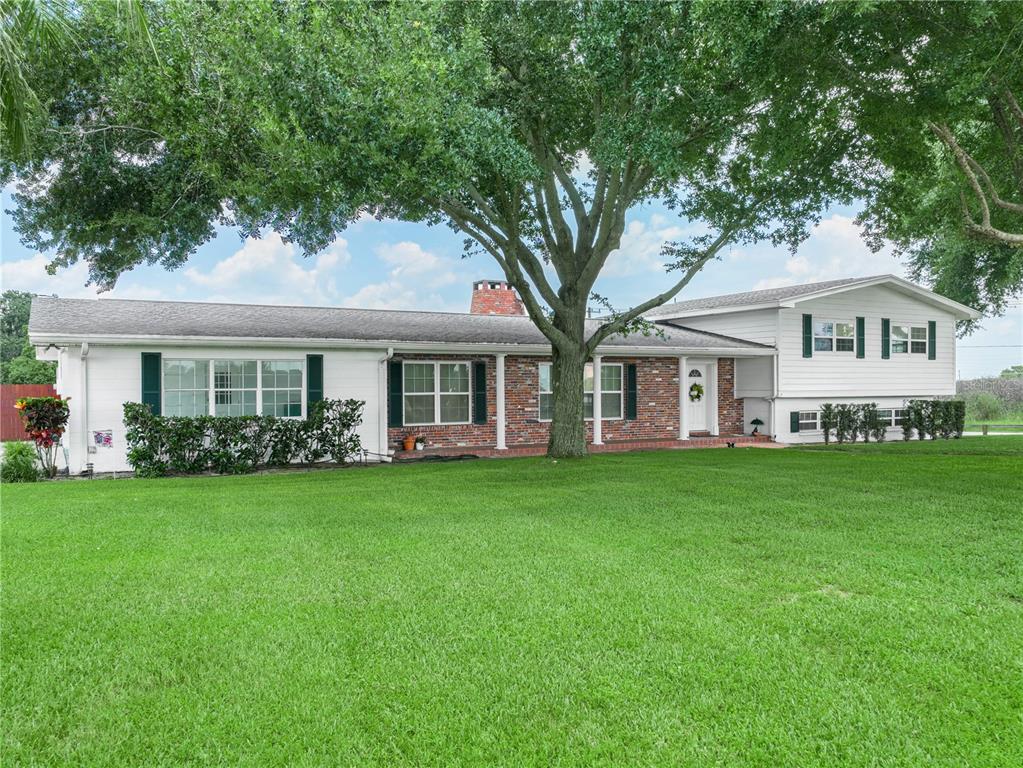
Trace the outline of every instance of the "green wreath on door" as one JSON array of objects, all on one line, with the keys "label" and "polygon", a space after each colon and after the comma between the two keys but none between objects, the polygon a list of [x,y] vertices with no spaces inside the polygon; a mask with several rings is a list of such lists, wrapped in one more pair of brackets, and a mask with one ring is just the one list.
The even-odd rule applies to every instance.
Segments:
[{"label": "green wreath on door", "polygon": [[694,382],[689,389],[689,398],[691,402],[698,402],[702,400],[705,391],[703,385]]}]

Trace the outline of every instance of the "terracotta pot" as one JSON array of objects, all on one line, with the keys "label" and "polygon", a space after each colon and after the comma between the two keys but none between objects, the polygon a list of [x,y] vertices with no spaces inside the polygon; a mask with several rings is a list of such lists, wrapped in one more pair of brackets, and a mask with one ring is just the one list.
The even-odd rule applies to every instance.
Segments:
[{"label": "terracotta pot", "polygon": [[415,436],[406,436],[403,440],[403,449],[406,451],[410,451],[414,450],[415,446]]}]

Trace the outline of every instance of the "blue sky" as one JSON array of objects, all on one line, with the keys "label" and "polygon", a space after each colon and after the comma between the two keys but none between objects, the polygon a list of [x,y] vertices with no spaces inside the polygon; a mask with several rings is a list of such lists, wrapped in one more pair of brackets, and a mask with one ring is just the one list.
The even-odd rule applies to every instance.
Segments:
[{"label": "blue sky", "polygon": [[[147,266],[126,274],[106,297],[468,311],[471,283],[476,279],[501,278],[499,267],[484,254],[462,259],[462,236],[445,227],[368,219],[353,224],[326,250],[309,258],[274,235],[242,241],[234,231],[225,230],[198,251],[184,267],[173,271]],[[689,298],[842,277],[890,273],[905,276],[904,266],[886,250],[874,254],[864,245],[854,221],[855,209],[838,207],[827,214],[795,254],[767,243],[731,248],[696,277],[682,296]],[[694,233],[696,229],[655,203],[632,211],[620,250],[612,255],[596,289],[617,307],[629,307],[666,288],[671,282],[658,257],[662,243]],[[0,251],[3,288],[72,297],[95,297],[96,289],[86,286],[87,268],[81,263],[50,277],[44,269],[50,257],[30,250],[21,245],[6,210],[13,206],[10,195],[4,191]],[[985,320],[984,328],[959,342],[958,367],[961,378],[995,374],[1008,365],[1023,363],[1023,310],[1017,300],[1005,317]]]}]

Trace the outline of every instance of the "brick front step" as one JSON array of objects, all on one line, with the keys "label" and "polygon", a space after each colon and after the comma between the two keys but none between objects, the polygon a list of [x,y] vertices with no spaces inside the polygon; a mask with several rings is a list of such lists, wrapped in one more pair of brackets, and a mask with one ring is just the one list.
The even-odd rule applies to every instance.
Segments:
[{"label": "brick front step", "polygon": [[[664,450],[726,447],[729,441],[739,447],[783,447],[766,437],[753,438],[746,435],[725,435],[712,437],[694,437],[687,441],[663,439],[609,441],[601,445],[588,445],[589,453],[607,453],[650,450]],[[511,445],[505,450],[498,450],[492,446],[451,446],[428,448],[421,451],[410,451],[398,450],[392,455],[395,461],[405,461],[434,456],[452,456],[469,455],[485,458],[536,456],[545,455],[547,448],[546,444]]]}]

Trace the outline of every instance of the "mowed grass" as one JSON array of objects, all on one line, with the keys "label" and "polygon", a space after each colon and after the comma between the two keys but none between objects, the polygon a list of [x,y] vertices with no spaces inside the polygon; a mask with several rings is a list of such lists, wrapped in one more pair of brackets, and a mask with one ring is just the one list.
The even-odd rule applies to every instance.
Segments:
[{"label": "mowed grass", "polygon": [[716,450],[604,455],[581,461],[523,459],[220,478],[68,482],[3,488],[2,761],[4,765],[514,765],[1023,766],[1023,439],[989,437],[828,450]]}]

